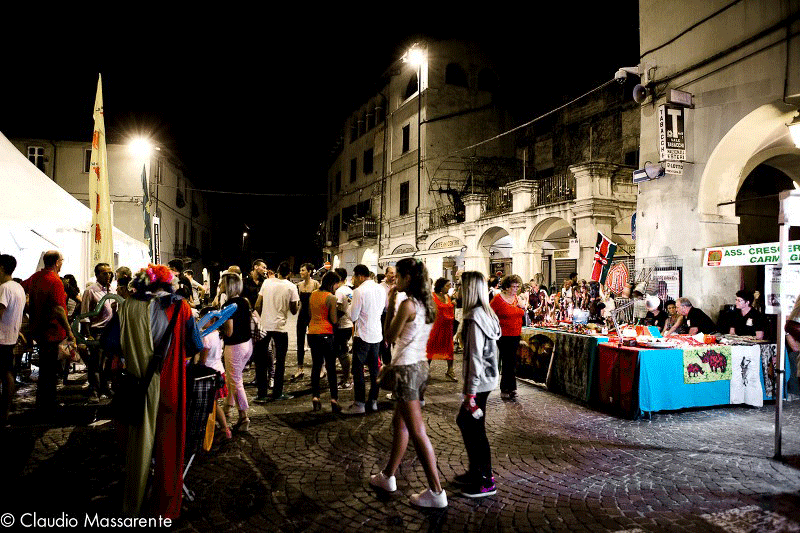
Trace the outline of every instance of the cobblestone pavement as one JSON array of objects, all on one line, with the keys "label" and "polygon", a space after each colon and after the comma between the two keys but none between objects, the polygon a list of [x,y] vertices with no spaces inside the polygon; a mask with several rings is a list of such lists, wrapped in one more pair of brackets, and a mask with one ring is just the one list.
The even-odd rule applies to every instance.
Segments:
[{"label": "cobblestone pavement", "polygon": [[[460,435],[454,421],[459,403],[459,385],[446,380],[444,362],[435,362],[423,412],[449,502],[449,508],[430,512],[410,507],[407,496],[426,487],[424,474],[411,446],[397,474],[398,491],[392,495],[378,494],[367,485],[368,478],[385,464],[391,440],[392,404],[383,394],[379,412],[351,418],[331,413],[323,385],[323,413],[312,413],[307,368],[305,381],[287,386],[294,399],[251,407],[250,432],[236,433],[230,442],[218,433],[211,452],[198,455],[185,481],[196,497],[193,502],[184,500],[182,517],[172,527],[178,531],[282,531],[607,531],[611,532],[706,531],[800,531],[800,402],[786,403],[782,461],[774,461],[774,404],[762,408],[728,407],[654,414],[651,420],[624,421],[560,396],[520,382],[518,402],[503,402],[495,392],[488,401],[487,425],[498,489],[497,495],[477,500],[462,497],[447,480],[466,469],[466,457]],[[113,424],[106,422],[108,405],[85,405],[78,373],[75,383],[60,391],[66,414],[58,422],[40,423],[30,411],[30,388],[26,388],[2,441],[12,495],[4,499],[2,513],[36,512],[49,516],[119,516],[120,478],[124,460],[117,448]],[[352,391],[341,391],[340,402],[346,407],[352,400]],[[290,350],[289,363],[295,363],[294,350]],[[287,377],[296,369],[288,365]]]}]

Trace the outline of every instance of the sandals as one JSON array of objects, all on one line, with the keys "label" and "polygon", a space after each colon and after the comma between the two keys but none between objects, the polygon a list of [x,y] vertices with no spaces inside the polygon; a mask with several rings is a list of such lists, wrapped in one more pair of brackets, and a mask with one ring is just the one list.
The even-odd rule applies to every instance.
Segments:
[{"label": "sandals", "polygon": [[314,412],[321,411],[322,407],[321,408],[321,403],[319,398],[312,398],[312,409]]},{"label": "sandals", "polygon": [[250,421],[249,417],[242,420],[240,419],[235,426],[237,430],[243,432],[247,432],[249,429]]},{"label": "sandals", "polygon": [[229,427],[225,427],[225,438],[229,440],[230,439],[232,439],[232,433],[230,428]]},{"label": "sandals", "polygon": [[342,408],[339,403],[335,400],[331,400],[331,408],[332,412],[337,413],[337,414],[342,412]]}]

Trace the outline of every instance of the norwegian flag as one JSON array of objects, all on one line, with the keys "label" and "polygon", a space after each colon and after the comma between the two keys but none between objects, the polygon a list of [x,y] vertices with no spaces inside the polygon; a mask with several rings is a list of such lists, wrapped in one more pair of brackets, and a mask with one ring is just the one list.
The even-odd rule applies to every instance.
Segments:
[{"label": "norwegian flag", "polygon": [[591,276],[591,280],[598,281],[601,285],[605,284],[606,279],[617,245],[600,232],[598,232],[594,256],[594,262]]}]

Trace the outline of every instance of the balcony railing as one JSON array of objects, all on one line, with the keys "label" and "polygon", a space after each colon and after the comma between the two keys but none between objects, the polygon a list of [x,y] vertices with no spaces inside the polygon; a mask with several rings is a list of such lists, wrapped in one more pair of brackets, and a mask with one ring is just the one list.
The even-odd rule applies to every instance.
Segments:
[{"label": "balcony railing", "polygon": [[540,178],[536,179],[537,184],[535,206],[541,206],[567,201],[575,200],[575,179],[573,174],[569,173],[550,176],[545,178]]},{"label": "balcony railing", "polygon": [[445,205],[445,206],[431,210],[429,216],[429,222],[428,229],[434,229],[444,227],[454,224],[464,222],[465,218],[465,214],[463,210],[456,212],[454,205]]},{"label": "balcony railing", "polygon": [[348,240],[377,237],[378,231],[378,221],[371,217],[363,217],[355,220],[347,225]]},{"label": "balcony railing", "polygon": [[513,209],[513,196],[510,191],[506,187],[501,187],[497,190],[489,191],[484,210],[483,215],[484,216],[494,215],[511,212]]}]

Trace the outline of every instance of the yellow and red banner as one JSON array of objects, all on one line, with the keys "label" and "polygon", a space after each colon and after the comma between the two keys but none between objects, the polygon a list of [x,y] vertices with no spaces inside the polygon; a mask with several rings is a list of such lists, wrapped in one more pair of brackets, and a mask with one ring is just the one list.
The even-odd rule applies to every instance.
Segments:
[{"label": "yellow and red banner", "polygon": [[90,234],[90,270],[98,263],[105,262],[114,267],[111,212],[104,117],[103,109],[102,80],[99,75],[93,114],[94,122],[89,180],[89,199],[92,216],[92,224]]}]

